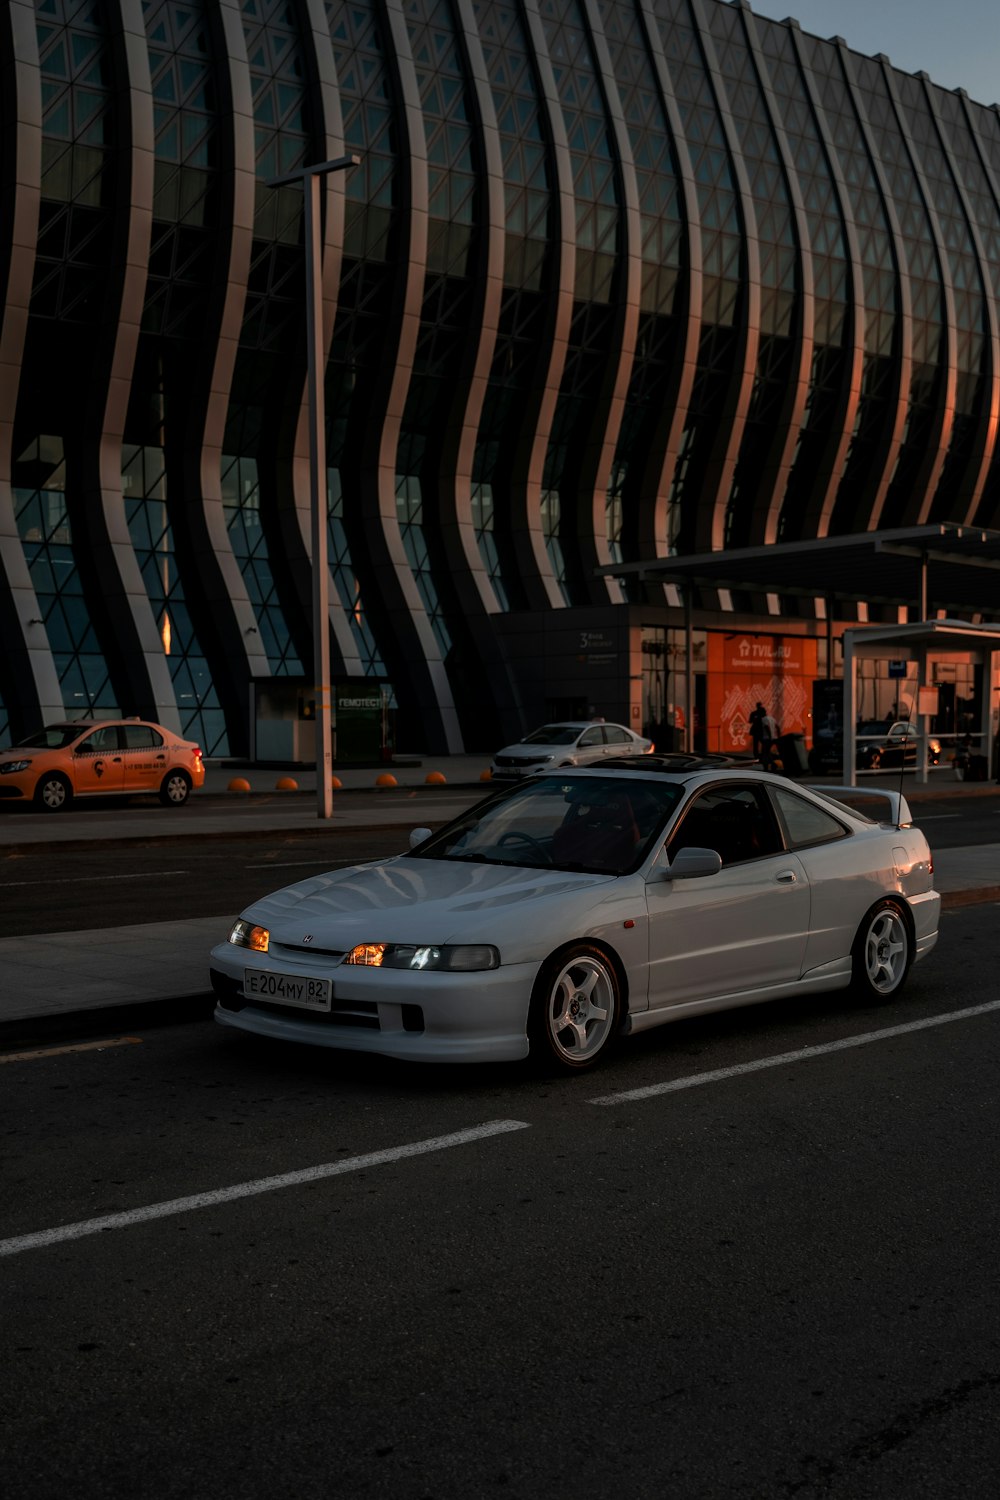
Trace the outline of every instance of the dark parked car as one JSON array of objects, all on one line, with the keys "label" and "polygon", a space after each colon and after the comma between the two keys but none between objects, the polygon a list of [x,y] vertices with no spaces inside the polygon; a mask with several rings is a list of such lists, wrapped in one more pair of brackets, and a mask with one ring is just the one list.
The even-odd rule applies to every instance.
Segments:
[{"label": "dark parked car", "polygon": [[[918,727],[908,720],[898,720],[887,725],[884,720],[859,722],[856,732],[856,768],[863,770],[889,769],[904,766],[916,766],[920,750],[921,738]],[[842,748],[839,736],[834,738],[817,733],[809,758],[810,769],[815,775],[825,772],[836,773],[842,769]],[[941,753],[940,741],[933,737],[928,740],[928,765],[938,765]]]}]

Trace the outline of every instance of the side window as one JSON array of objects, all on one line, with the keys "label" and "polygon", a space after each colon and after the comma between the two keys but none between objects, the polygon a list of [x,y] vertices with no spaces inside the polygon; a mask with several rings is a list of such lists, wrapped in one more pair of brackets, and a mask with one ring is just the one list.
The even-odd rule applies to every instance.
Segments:
[{"label": "side window", "polygon": [[81,742],[75,754],[109,754],[119,749],[118,729],[113,726],[96,730]]},{"label": "side window", "polygon": [[603,744],[603,735],[601,727],[596,727],[587,730],[581,735],[578,743],[581,748],[589,748]]},{"label": "side window", "polygon": [[687,810],[669,842],[668,854],[671,859],[678,850],[690,847],[713,849],[719,854],[724,867],[780,852],[784,848],[778,824],[762,790],[750,785],[728,784],[709,788],[698,796]]},{"label": "side window", "polygon": [[124,725],[125,748],[130,750],[147,749],[162,744],[162,737],[149,725]]},{"label": "side window", "polygon": [[834,816],[779,784],[770,787],[770,792],[776,803],[788,834],[790,844],[795,848],[830,842],[847,836],[847,830]]},{"label": "side window", "polygon": [[624,744],[628,742],[628,735],[623,729],[617,726],[610,725],[604,727],[604,735],[606,743],[616,745]]}]

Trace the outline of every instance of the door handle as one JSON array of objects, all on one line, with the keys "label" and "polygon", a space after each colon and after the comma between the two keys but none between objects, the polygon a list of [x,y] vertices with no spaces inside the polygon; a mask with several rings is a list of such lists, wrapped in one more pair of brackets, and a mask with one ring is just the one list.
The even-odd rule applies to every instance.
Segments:
[{"label": "door handle", "polygon": [[794,871],[790,870],[785,870],[777,873],[775,878],[777,883],[788,884],[793,884],[797,882],[797,877]]}]

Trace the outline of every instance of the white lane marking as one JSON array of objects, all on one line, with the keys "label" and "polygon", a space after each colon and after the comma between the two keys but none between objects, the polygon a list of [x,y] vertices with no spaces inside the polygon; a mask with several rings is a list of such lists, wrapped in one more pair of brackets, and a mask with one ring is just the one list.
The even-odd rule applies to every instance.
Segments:
[{"label": "white lane marking", "polygon": [[84,877],[67,877],[55,879],[0,882],[0,889],[40,885],[55,885],[81,883],[94,884],[95,880],[101,883],[114,880],[134,880],[143,878],[160,879],[170,876],[176,877],[190,874],[185,870],[158,870],[149,872],[134,872],[126,874],[106,874],[97,876],[91,875]]},{"label": "white lane marking", "polygon": [[611,1106],[645,1099],[701,1085],[724,1081],[730,1078],[766,1069],[785,1065],[938,1026],[983,1015],[1000,1009],[1000,1000],[949,1013],[779,1055],[735,1066],[589,1100],[592,1105]]},{"label": "white lane marking", "polygon": [[955,813],[943,813],[941,814],[930,814],[921,816],[919,822],[923,823],[927,821],[958,818],[963,815]]},{"label": "white lane marking", "polygon": [[0,1064],[45,1058],[80,1052],[94,1051],[142,1043],[142,1038],[127,1036],[118,1038],[30,1051],[0,1055]]},{"label": "white lane marking", "polygon": [[105,1216],[0,1240],[0,1256],[14,1255],[21,1252],[217,1205],[289,1187],[296,1186],[453,1147],[529,1127],[526,1121],[498,1120],[447,1135],[318,1166],[269,1177]]}]

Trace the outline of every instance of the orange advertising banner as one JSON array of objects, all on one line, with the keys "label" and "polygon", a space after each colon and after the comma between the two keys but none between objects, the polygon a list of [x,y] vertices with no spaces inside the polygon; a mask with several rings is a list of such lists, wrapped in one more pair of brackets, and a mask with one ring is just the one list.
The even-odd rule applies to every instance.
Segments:
[{"label": "orange advertising banner", "polygon": [[748,716],[759,701],[777,722],[779,734],[796,733],[810,734],[812,683],[817,675],[817,643],[807,638],[757,634],[708,633],[707,686],[707,749],[731,753],[750,753],[752,749]]}]

